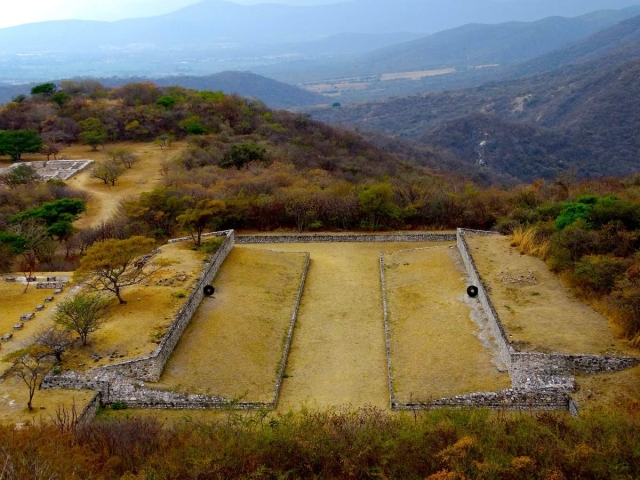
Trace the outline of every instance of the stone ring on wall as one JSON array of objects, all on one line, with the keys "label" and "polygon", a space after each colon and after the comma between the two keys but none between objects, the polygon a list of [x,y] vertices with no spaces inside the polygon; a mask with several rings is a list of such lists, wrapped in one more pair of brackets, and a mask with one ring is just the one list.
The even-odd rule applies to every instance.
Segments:
[{"label": "stone ring on wall", "polygon": [[211,296],[215,293],[215,289],[214,287],[210,285],[206,285],[203,289],[204,295],[207,296]]},{"label": "stone ring on wall", "polygon": [[477,297],[477,296],[479,292],[478,287],[472,285],[467,288],[467,293],[469,296],[469,297],[473,298]]}]

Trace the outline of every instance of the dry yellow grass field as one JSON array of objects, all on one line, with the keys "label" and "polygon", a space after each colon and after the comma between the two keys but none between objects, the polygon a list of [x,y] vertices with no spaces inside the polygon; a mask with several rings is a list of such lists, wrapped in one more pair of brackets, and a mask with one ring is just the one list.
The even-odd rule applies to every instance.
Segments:
[{"label": "dry yellow grass field", "polygon": [[492,362],[493,356],[489,348],[483,345],[478,335],[478,327],[470,317],[471,309],[464,301],[466,285],[464,272],[456,266],[459,256],[456,249],[443,246],[399,252],[385,256],[385,275],[391,338],[391,356],[394,375],[394,388],[396,400],[401,402],[424,401],[475,392],[500,390],[511,386],[508,373],[501,373]]},{"label": "dry yellow grass field", "polygon": [[614,339],[606,318],[574,297],[548,269],[542,260],[520,253],[510,245],[510,238],[495,236],[467,235],[467,241],[479,271],[490,290],[492,300],[508,336],[515,348],[521,351],[598,354],[634,354],[624,342]]},{"label": "dry yellow grass field", "polygon": [[633,412],[636,416],[640,410],[640,366],[632,369],[620,372],[589,376],[578,376],[576,379],[577,391],[571,395],[577,402],[581,412],[589,412],[603,409],[613,412]]},{"label": "dry yellow grass field", "polygon": [[83,390],[36,390],[32,404],[34,408],[31,412],[27,409],[28,389],[21,379],[9,378],[0,383],[0,423],[10,424],[31,422],[33,423],[41,421],[46,422],[56,418],[56,413],[59,407],[65,407],[69,412],[74,405],[78,415],[82,412],[88,403],[95,395],[95,391]]},{"label": "dry yellow grass field", "polygon": [[427,77],[434,76],[450,74],[456,72],[456,68],[446,68],[448,69],[430,70],[420,71],[402,72],[382,74],[380,78],[381,81],[388,81],[401,79],[416,80]]},{"label": "dry yellow grass field", "polygon": [[[203,253],[191,250],[192,245],[189,241],[161,246],[162,253],[153,261],[162,260],[174,262],[147,283],[123,289],[123,296],[127,304],[121,307],[115,297],[110,299],[108,315],[100,329],[89,336],[89,344],[85,347],[78,346],[63,356],[63,369],[83,370],[140,357],[152,353],[169,326],[178,310],[182,307],[202,267],[202,261],[207,257]],[[97,362],[93,356],[101,357]]]},{"label": "dry yellow grass field", "polygon": [[[70,287],[65,288],[62,294],[54,295],[53,290],[38,290],[33,282],[24,294],[25,285],[18,282],[7,282],[0,276],[0,337],[8,333],[13,333],[13,338],[7,342],[3,342],[0,352],[0,375],[10,366],[1,360],[5,356],[12,352],[24,347],[31,343],[35,334],[52,325],[51,316],[56,306],[62,299],[66,298],[71,290]],[[25,322],[22,330],[14,331],[12,326],[20,323],[19,316],[26,313],[35,313],[35,319]],[[43,276],[71,277],[71,272],[49,272],[47,273],[34,273],[34,276],[40,277],[38,281],[43,281]],[[46,308],[40,312],[35,312],[35,305],[44,304]],[[44,299],[50,296],[54,296],[54,302],[45,303]]]},{"label": "dry yellow grass field", "polygon": [[282,253],[264,249],[252,249],[236,246],[229,255],[213,283],[216,288],[215,296],[204,300],[168,362],[159,383],[150,386],[178,391],[216,395],[224,398],[255,402],[269,402],[273,400],[277,373],[279,368],[306,257],[300,253]]},{"label": "dry yellow grass field", "polygon": [[[307,251],[311,253],[311,263],[300,308],[287,368],[288,377],[284,380],[278,407],[282,410],[297,409],[304,405],[315,409],[350,405],[357,408],[366,405],[388,408],[389,404],[384,329],[379,267],[379,254],[383,251],[394,251],[430,245],[426,243],[317,243],[313,244],[279,244],[273,248],[288,251]],[[246,245],[250,248],[265,248],[260,245]]]}]

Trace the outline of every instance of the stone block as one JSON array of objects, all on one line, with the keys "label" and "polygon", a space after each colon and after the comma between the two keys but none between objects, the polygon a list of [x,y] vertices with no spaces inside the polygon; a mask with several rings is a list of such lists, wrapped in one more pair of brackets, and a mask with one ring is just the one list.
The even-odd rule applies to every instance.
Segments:
[{"label": "stone block", "polygon": [[24,314],[20,316],[20,320],[23,321],[27,321],[32,320],[35,316],[35,314],[33,313],[27,313],[29,314]]},{"label": "stone block", "polygon": [[13,326],[14,331],[15,330],[21,330],[24,326],[24,324],[23,323],[19,323]]},{"label": "stone block", "polygon": [[7,342],[5,341],[9,341],[13,336],[13,334],[12,333],[8,333],[1,337],[1,340]]},{"label": "stone block", "polygon": [[45,306],[42,304],[40,304],[35,307],[36,312],[37,311],[41,311],[44,310]]},{"label": "stone block", "polygon": [[5,281],[10,282],[16,282],[16,277],[9,276],[11,277],[5,277]]},{"label": "stone block", "polygon": [[49,296],[44,299],[44,301],[48,303],[53,301],[54,299],[54,297],[53,296]]}]

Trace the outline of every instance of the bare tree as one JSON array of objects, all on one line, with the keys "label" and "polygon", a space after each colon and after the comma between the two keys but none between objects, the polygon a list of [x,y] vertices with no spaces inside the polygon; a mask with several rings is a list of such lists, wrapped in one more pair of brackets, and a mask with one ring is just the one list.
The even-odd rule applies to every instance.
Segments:
[{"label": "bare tree", "polygon": [[37,344],[33,346],[13,352],[5,357],[4,361],[13,364],[6,374],[20,379],[28,388],[29,392],[29,396],[27,404],[29,411],[33,410],[32,401],[36,390],[39,385],[39,381],[46,373],[49,366],[45,363],[45,359],[50,353]]},{"label": "bare tree", "polygon": [[45,223],[37,219],[29,218],[21,221],[12,227],[15,234],[20,235],[24,241],[22,253],[21,269],[26,278],[26,285],[24,293],[26,293],[30,284],[33,273],[41,257],[42,251],[50,240]]},{"label": "bare tree", "polygon": [[34,344],[39,345],[45,350],[55,357],[57,362],[62,362],[62,355],[73,341],[69,332],[65,330],[61,330],[51,327],[40,331],[36,334]]}]

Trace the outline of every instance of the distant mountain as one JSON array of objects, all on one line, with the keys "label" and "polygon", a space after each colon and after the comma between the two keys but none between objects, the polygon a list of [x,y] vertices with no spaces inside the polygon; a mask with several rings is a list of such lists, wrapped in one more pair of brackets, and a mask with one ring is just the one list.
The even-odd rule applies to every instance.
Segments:
[{"label": "distant mountain", "polygon": [[451,67],[460,69],[489,65],[501,65],[517,63],[545,54],[640,14],[640,6],[619,10],[604,10],[573,18],[559,17],[550,17],[533,22],[510,22],[496,25],[488,24],[471,24],[437,33],[428,37],[402,44],[390,46],[364,55],[356,61],[351,62],[353,70],[361,74],[426,70]]},{"label": "distant mountain", "polygon": [[[640,171],[640,90],[640,15],[560,51],[532,62],[547,65],[548,59],[565,59],[569,64],[548,72],[501,82],[490,83],[477,88],[396,99],[314,111],[313,115],[316,119],[413,138],[434,147],[444,148],[468,163],[527,181],[542,177],[551,177],[563,170],[575,168],[582,177],[626,174]],[[584,54],[589,51],[600,52],[594,56]]]},{"label": "distant mountain", "polygon": [[[237,94],[244,97],[256,98],[266,103],[269,107],[282,109],[305,106],[326,104],[331,101],[326,97],[300,88],[247,72],[229,71],[207,76],[180,76],[166,77],[152,80],[159,86],[181,86],[187,88],[202,90],[222,91],[228,94]],[[0,86],[0,104],[7,103],[20,94],[28,94],[35,83],[20,85],[10,85]],[[105,86],[112,87],[118,86],[135,81],[146,81],[150,79],[143,77],[135,77],[131,78],[111,78],[99,79]]]},{"label": "distant mountain", "polygon": [[363,34],[385,34],[403,32],[436,32],[470,23],[497,23],[516,20],[529,21],[553,15],[573,16],[604,8],[617,9],[639,4],[640,0],[564,0],[527,2],[519,1],[498,2],[490,0],[397,0],[356,0],[337,4],[305,7],[271,4],[244,6],[221,0],[206,0],[166,15],[113,22],[69,21],[44,22],[8,28],[0,30],[0,53],[84,52],[107,52],[123,48],[153,51],[164,49],[193,49],[198,50],[233,45],[258,45],[308,41],[348,32]]}]

